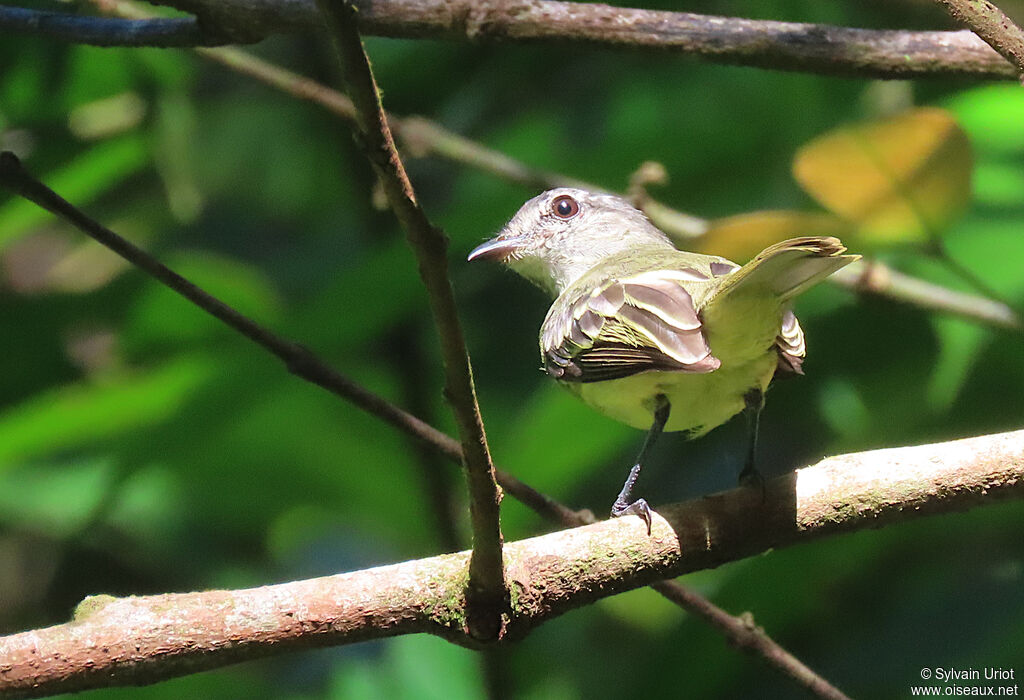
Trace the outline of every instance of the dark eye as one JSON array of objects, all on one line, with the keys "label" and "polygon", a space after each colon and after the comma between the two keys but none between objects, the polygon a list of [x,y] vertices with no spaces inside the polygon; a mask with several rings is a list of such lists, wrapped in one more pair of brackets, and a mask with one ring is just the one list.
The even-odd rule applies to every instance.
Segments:
[{"label": "dark eye", "polygon": [[557,217],[563,219],[570,219],[579,213],[579,205],[575,199],[568,195],[562,195],[552,200],[552,210]]}]

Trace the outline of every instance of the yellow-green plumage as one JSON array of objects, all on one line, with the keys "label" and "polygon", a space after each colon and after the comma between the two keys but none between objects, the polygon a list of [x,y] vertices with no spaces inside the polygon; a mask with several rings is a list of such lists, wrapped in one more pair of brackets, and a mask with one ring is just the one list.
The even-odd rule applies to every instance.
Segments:
[{"label": "yellow-green plumage", "polygon": [[[701,324],[687,331],[703,342],[708,357],[693,353],[689,364],[649,369],[626,376],[595,381],[577,381],[570,377],[560,383],[603,414],[644,430],[651,425],[656,396],[664,394],[672,408],[665,431],[688,431],[694,438],[727,421],[744,407],[744,396],[752,389],[765,390],[776,372],[780,352],[803,353],[802,335],[794,318],[795,350],[779,343],[783,316],[793,296],[852,260],[835,238],[806,238],[787,241],[772,248],[743,269],[721,258],[643,245],[605,259],[562,292],[552,306],[541,330],[541,352],[545,357],[562,342],[565,319],[579,300],[589,298],[595,290],[634,279],[660,279],[681,289],[680,296],[691,304]],[[609,317],[593,342],[595,346],[620,343],[637,348],[649,347],[653,339],[633,324]],[[571,347],[578,355],[588,349]],[[691,275],[672,275],[679,271],[690,271]],[[798,275],[787,278],[796,266]]]}]

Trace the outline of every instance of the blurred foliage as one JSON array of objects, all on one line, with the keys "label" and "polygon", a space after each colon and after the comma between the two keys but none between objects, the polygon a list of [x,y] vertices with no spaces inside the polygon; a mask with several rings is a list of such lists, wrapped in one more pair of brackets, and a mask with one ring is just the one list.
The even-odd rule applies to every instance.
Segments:
[{"label": "blurred foliage", "polygon": [[[35,208],[0,193],[0,318],[5,370],[0,376],[0,633],[60,622],[83,596],[259,585],[434,554],[447,548],[438,519],[454,518],[463,547],[469,539],[458,469],[425,457],[398,433],[288,373],[272,358]],[[343,122],[184,51],[97,49],[6,35],[0,45],[0,139],[60,193],[266,325],[313,348],[349,375],[449,432],[436,340],[411,256],[391,215],[372,207],[372,179]],[[967,140],[974,150],[973,201],[946,193],[934,200],[949,210],[927,228],[958,261],[1019,307],[1024,301],[1024,95],[1018,86],[942,81],[891,84],[719,66],[668,55],[509,44],[493,46],[370,38],[366,43],[390,110],[420,114],[533,165],[619,189],[645,159],[663,163],[672,181],[651,193],[677,208],[734,226],[716,233],[723,254],[772,223],[747,212],[782,212],[776,231],[834,225],[792,178],[791,162],[813,138],[867,122],[893,125],[891,103],[946,108],[967,135],[938,160],[962,174]],[[732,613],[752,611],[757,622],[810,666],[856,697],[906,697],[922,666],[1024,668],[1024,504],[1010,503],[766,554],[684,579]],[[1024,354],[1020,335],[825,286],[802,297],[797,309],[810,345],[805,377],[772,390],[762,424],[763,470],[776,474],[828,454],[1020,428],[1024,414]],[[460,262],[535,192],[444,161],[426,159],[408,164],[426,211],[452,238],[452,271],[496,463],[571,506],[605,511],[642,436],[575,401],[537,371],[536,333],[548,302],[521,280],[488,266]],[[649,591],[637,591],[557,619],[493,660],[509,695],[526,698],[697,697],[793,697],[794,686]],[[94,691],[83,698],[477,698],[486,692],[481,657],[434,639],[417,637],[286,656],[137,689]],[[640,489],[656,505],[733,485],[743,450],[741,425],[730,424],[691,444],[672,434],[662,442]],[[695,11],[873,27],[942,27],[949,20],[930,4],[717,1],[692,6]],[[883,260],[909,273],[964,291],[964,281],[916,246],[880,247],[887,239],[921,237],[909,219],[865,232]],[[338,72],[323,37],[269,39],[254,49],[261,56],[331,84]],[[919,142],[921,158],[943,150],[942,134],[896,118],[899,128],[880,156]],[[502,516],[508,540],[551,528],[508,498]],[[848,144],[823,155],[848,174],[829,190],[849,193],[860,177]],[[427,483],[439,481],[454,494],[455,509],[433,501]]]}]

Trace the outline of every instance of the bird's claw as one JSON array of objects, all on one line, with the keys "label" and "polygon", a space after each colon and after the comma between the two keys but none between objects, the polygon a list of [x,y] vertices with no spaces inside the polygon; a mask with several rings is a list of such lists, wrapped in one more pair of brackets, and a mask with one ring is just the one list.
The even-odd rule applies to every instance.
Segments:
[{"label": "bird's claw", "polygon": [[621,499],[616,500],[612,507],[611,512],[611,517],[621,517],[627,515],[636,515],[642,519],[645,523],[648,535],[650,535],[652,523],[651,509],[645,499],[641,498],[631,503],[628,503]]}]

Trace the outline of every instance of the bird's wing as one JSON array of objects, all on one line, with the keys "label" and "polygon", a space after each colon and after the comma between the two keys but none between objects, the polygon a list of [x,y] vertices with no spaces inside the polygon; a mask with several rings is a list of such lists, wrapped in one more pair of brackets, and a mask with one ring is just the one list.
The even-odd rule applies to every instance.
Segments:
[{"label": "bird's wing", "polygon": [[791,310],[787,310],[783,315],[780,330],[776,337],[775,346],[779,356],[776,373],[777,377],[781,375],[803,374],[802,366],[806,352],[806,349],[803,332],[795,316]]},{"label": "bird's wing", "polygon": [[623,278],[609,280],[556,301],[542,327],[541,346],[547,372],[556,378],[568,381],[590,382],[624,377],[648,370],[706,373],[717,369],[721,363],[711,353],[691,296],[682,283],[706,282],[707,276],[696,270],[654,270]]},{"label": "bird's wing", "polygon": [[[803,375],[802,365],[806,354],[806,347],[803,331],[797,319],[791,310],[787,309],[783,314],[779,331],[775,340],[775,345],[778,355],[778,362],[775,377],[783,377],[793,375]],[[737,265],[721,258],[721,262],[712,262],[710,266],[712,273],[716,278],[732,274],[741,268]]]}]

